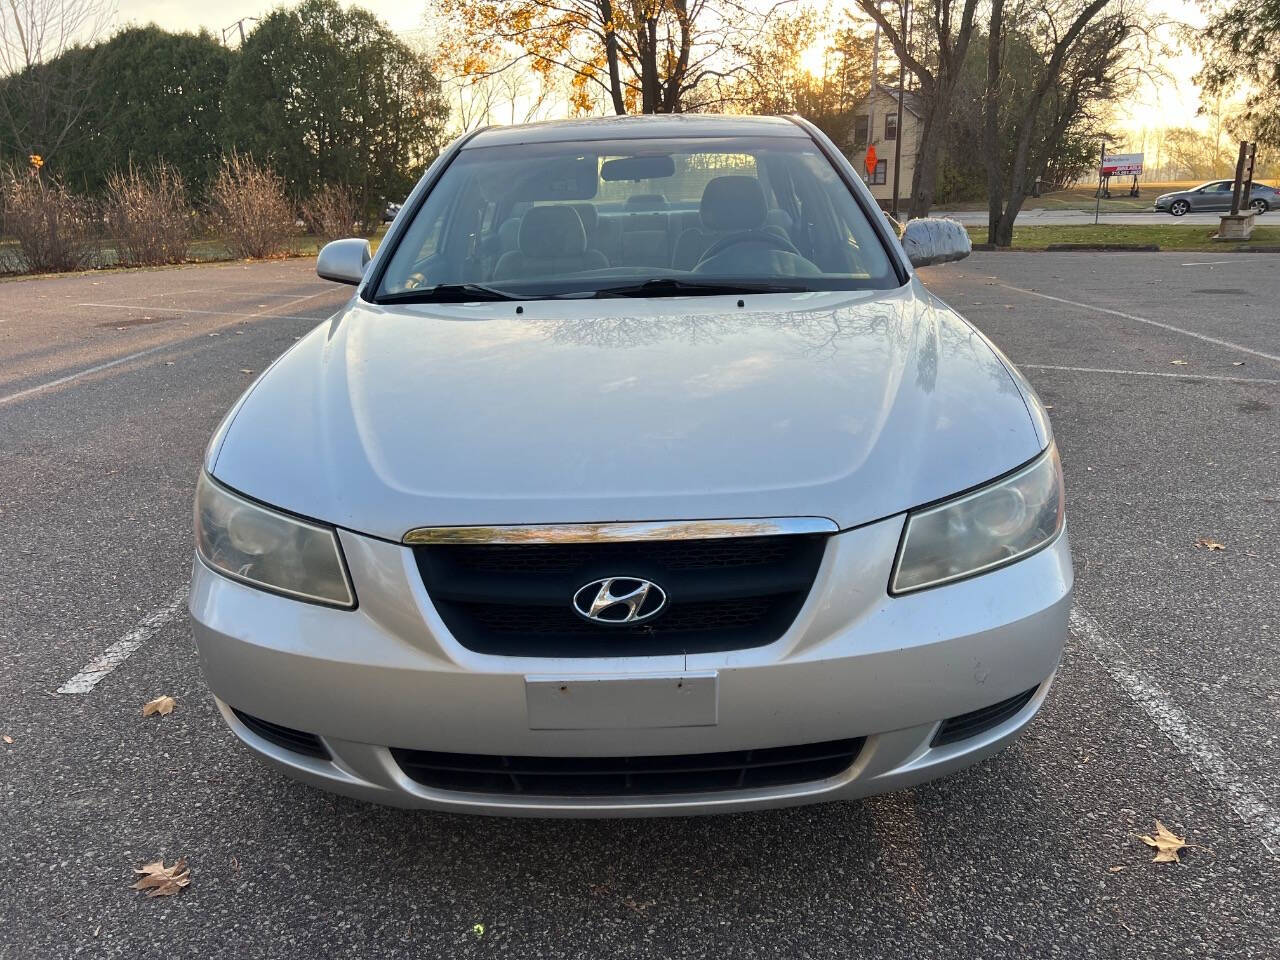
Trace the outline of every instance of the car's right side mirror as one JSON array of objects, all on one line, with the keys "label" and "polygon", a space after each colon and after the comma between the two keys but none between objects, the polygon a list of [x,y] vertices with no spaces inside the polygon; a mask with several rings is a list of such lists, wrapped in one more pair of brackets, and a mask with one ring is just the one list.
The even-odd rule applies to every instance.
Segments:
[{"label": "car's right side mirror", "polygon": [[968,233],[962,224],[955,220],[947,218],[922,218],[909,221],[903,230],[900,239],[903,248],[913,266],[919,267],[965,259],[972,251],[972,244]]},{"label": "car's right side mirror", "polygon": [[324,246],[317,257],[316,272],[320,278],[337,282],[355,285],[359,284],[372,257],[371,248],[368,240],[361,238],[349,238],[332,241]]}]

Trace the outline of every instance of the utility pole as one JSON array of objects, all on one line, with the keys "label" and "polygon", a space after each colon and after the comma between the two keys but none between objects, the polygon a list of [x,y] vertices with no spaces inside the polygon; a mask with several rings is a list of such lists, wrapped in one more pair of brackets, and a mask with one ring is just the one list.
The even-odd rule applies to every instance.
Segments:
[{"label": "utility pole", "polygon": [[[896,118],[894,172],[891,212],[891,216],[896,220],[899,212],[899,187],[903,141],[903,106],[905,79],[905,61],[899,57],[899,81]],[[908,43],[910,0],[903,0],[902,17],[902,36],[904,45]]]},{"label": "utility pole", "polygon": [[[867,147],[871,146],[874,141],[875,115],[875,98],[877,89],[878,65],[878,56],[880,37],[880,27],[877,21],[874,33],[870,83],[868,101]],[[870,184],[874,176],[874,171],[866,169],[864,163],[865,181]]]},{"label": "utility pole", "polygon": [[256,22],[260,19],[257,17],[248,16],[243,17],[226,27],[222,28],[222,40],[225,47],[227,44],[228,35],[234,31],[238,31],[240,44],[243,45],[245,41],[245,32],[244,25],[245,21]]},{"label": "utility pole", "polygon": [[1106,150],[1106,145],[1109,138],[1105,133],[1101,137],[1101,146],[1100,163],[1098,172],[1099,178],[1098,186],[1095,195],[1096,199],[1095,210],[1095,225],[1099,224],[1100,202],[1103,190],[1103,175],[1102,171],[1105,164]]}]

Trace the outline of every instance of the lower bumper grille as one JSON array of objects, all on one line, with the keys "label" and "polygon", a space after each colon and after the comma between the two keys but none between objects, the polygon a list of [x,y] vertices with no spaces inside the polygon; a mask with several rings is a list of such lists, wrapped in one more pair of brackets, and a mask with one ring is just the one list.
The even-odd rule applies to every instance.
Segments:
[{"label": "lower bumper grille", "polygon": [[1031,700],[1039,688],[1038,686],[1015,696],[984,708],[950,718],[942,722],[930,745],[935,747],[957,742],[980,734],[1004,723],[1019,713]]},{"label": "lower bumper grille", "polygon": [[232,708],[232,713],[251,731],[263,739],[275,745],[294,752],[326,760],[331,758],[328,750],[316,735],[273,723]]},{"label": "lower bumper grille", "polygon": [[424,786],[451,791],[530,796],[587,797],[643,796],[736,790],[807,783],[830,778],[848,770],[861,751],[865,737],[804,745],[718,753],[633,757],[530,757],[464,754],[395,749],[391,753],[407,776]]}]

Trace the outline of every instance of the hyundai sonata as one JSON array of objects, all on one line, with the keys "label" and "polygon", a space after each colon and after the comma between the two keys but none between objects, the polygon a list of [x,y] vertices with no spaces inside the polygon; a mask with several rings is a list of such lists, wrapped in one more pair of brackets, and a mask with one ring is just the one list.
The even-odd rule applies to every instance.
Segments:
[{"label": "hyundai sonata", "polygon": [[319,275],[355,285],[350,303],[281,356],[235,404],[211,440],[197,484],[191,614],[202,667],[226,724],[248,747],[292,776],[326,789],[382,803],[476,813],[589,816],[707,813],[852,798],[908,786],[973,764],[1016,738],[1042,705],[1060,659],[1073,584],[1059,461],[1043,406],[1010,362],[977,330],[924,288],[912,265],[957,258],[970,246],[954,222],[913,221],[898,238],[851,166],[819,131],[801,119],[676,116],[597,120],[481,130],[458,140],[427,170],[372,259],[365,240],[335,241],[318,256]]}]

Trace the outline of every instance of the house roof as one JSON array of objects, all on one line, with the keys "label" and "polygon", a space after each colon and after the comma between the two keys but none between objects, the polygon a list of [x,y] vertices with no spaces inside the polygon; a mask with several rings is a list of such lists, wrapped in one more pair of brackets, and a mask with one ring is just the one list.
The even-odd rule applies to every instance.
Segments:
[{"label": "house roof", "polygon": [[[918,118],[924,118],[924,103],[918,94],[910,90],[906,90],[903,94],[903,108]],[[896,102],[899,94],[899,87],[876,83],[873,91]]]}]

